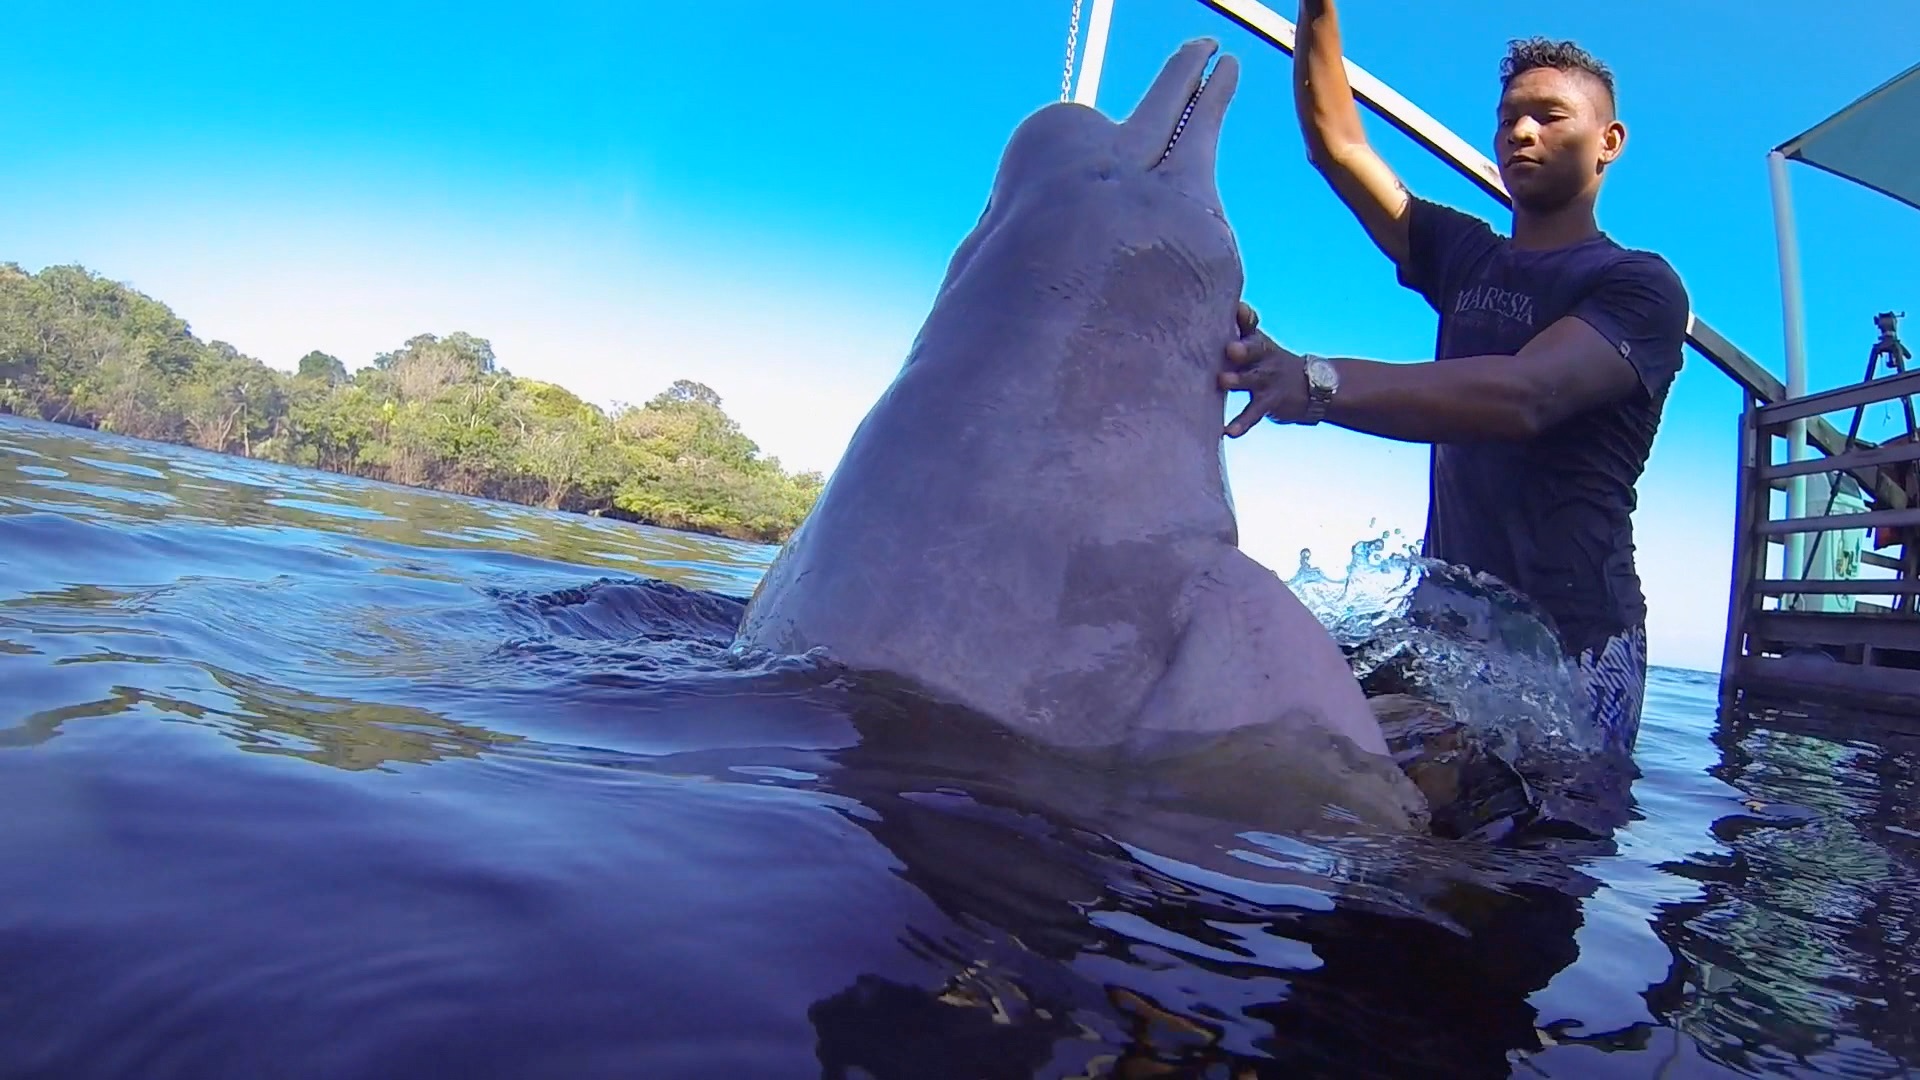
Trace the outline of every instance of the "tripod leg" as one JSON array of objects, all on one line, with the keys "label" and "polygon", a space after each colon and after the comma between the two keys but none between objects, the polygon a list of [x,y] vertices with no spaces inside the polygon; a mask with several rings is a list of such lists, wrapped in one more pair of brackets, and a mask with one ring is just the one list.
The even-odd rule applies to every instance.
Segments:
[{"label": "tripod leg", "polygon": [[[1843,454],[1853,450],[1863,421],[1865,405],[1855,407],[1845,439],[1839,452]],[[1827,474],[1829,489],[1825,506],[1820,516],[1831,515],[1841,478],[1846,474],[1843,469]],[[1815,533],[1811,544],[1804,555],[1799,577],[1804,580],[1826,534]],[[1870,350],[1866,368],[1863,378],[1863,384],[1871,382],[1884,348],[1877,343]],[[1910,432],[1913,426],[1912,406],[1909,398],[1908,411]],[[1793,597],[1796,608],[1804,602],[1803,597],[1797,595]],[[1896,355],[1890,358],[1890,363],[1898,365],[1900,361]],[[1876,481],[1880,474],[1876,468]]]}]

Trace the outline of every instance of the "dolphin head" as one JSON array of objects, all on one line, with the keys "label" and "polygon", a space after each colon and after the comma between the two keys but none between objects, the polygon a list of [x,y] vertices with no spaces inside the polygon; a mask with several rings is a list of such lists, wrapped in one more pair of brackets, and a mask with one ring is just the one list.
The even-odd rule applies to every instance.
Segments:
[{"label": "dolphin head", "polygon": [[1117,169],[1149,174],[1218,210],[1219,200],[1216,184],[1217,149],[1226,111],[1238,85],[1238,62],[1231,56],[1223,56],[1210,74],[1206,69],[1219,49],[1216,40],[1204,38],[1188,42],[1173,54],[1128,117],[1117,125],[1109,121]]},{"label": "dolphin head", "polygon": [[1220,46],[1213,38],[1202,38],[1187,42],[1172,55],[1129,115],[1119,122],[1088,106],[1065,102],[1050,104],[1032,113],[1015,129],[1003,152],[985,210],[949,266],[949,282],[964,270],[978,247],[1007,232],[1074,232],[1074,224],[1098,218],[1104,229],[1125,243],[1146,242],[1143,236],[1119,236],[1128,217],[1140,228],[1170,229],[1208,238],[1207,249],[1233,246],[1216,183],[1217,151],[1225,114],[1237,86],[1239,67],[1233,56],[1224,56],[1207,72]]},{"label": "dolphin head", "polygon": [[995,198],[1012,185],[1054,188],[1061,184],[1116,184],[1127,187],[1151,182],[1193,198],[1217,212],[1221,209],[1216,184],[1217,151],[1225,114],[1238,84],[1238,62],[1231,56],[1222,56],[1209,75],[1208,68],[1219,48],[1217,41],[1203,37],[1183,44],[1170,58],[1129,115],[1118,122],[1089,107],[1073,103],[1054,103],[1031,114],[1010,138],[995,183]]}]

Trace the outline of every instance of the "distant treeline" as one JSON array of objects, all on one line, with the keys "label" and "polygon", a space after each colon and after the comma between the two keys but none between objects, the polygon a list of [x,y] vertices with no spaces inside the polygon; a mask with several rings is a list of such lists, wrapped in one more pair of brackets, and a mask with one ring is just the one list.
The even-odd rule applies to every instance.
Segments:
[{"label": "distant treeline", "polygon": [[511,375],[497,365],[489,342],[463,332],[419,335],[350,374],[340,359],[315,351],[302,358],[293,374],[275,370],[220,341],[202,342],[165,304],[78,266],[47,267],[37,275],[0,263],[0,410],[133,436],[475,496],[617,517],[732,538],[780,542],[796,527],[822,488],[819,473],[790,474],[746,437],[709,387],[683,379],[643,405],[602,410],[558,385]]}]

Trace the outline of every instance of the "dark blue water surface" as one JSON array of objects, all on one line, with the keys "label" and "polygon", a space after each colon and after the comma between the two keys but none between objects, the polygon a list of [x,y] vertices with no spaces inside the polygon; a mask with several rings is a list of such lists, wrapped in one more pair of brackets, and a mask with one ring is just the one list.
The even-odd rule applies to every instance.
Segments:
[{"label": "dark blue water surface", "polygon": [[755,664],[728,654],[731,628],[771,549],[470,500],[0,418],[0,1076],[46,1078],[724,1077],[1899,1076],[1919,1062],[1915,746],[1814,737],[1790,718],[1717,717],[1711,677],[1656,670],[1639,750],[1635,819],[1609,845],[1543,855],[1429,841],[1395,844],[1244,833],[1223,822],[1153,819],[1113,833],[1074,785],[975,736],[938,746],[898,736],[928,715],[799,663]]}]

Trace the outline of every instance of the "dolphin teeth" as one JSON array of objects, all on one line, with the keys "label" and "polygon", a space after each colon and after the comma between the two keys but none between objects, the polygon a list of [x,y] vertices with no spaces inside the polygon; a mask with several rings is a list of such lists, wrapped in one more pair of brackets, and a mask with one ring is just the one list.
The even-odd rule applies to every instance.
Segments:
[{"label": "dolphin teeth", "polygon": [[1212,74],[1210,69],[1203,74],[1201,81],[1190,96],[1162,154],[1160,161],[1164,162],[1170,154],[1187,124],[1200,96],[1204,92]]}]

